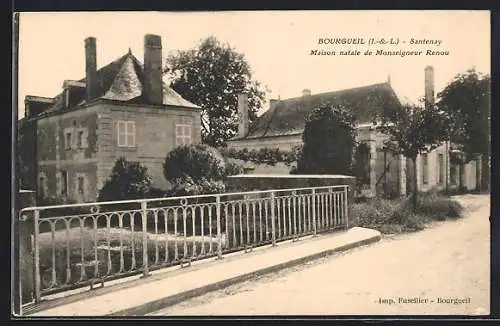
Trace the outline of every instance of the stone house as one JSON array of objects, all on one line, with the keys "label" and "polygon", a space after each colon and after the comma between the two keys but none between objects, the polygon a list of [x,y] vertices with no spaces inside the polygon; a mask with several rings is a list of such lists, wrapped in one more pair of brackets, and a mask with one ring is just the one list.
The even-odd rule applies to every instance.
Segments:
[{"label": "stone house", "polygon": [[164,83],[162,77],[162,50],[161,37],[157,35],[146,35],[144,39],[144,65],[130,52],[97,70],[96,39],[92,37],[85,39],[85,78],[78,80],[67,80],[63,82],[61,93],[52,98],[33,96],[25,96],[25,117],[19,122],[21,173],[21,183],[23,187],[37,190],[39,197],[54,199],[58,202],[91,202],[96,200],[99,191],[108,177],[114,164],[120,156],[132,161],[139,161],[147,167],[155,187],[164,189],[169,186],[163,175],[163,162],[167,153],[177,145],[201,142],[200,108],[184,99]]},{"label": "stone house", "polygon": [[[272,99],[268,110],[249,125],[247,115],[247,100],[244,94],[239,97],[240,122],[238,135],[228,142],[228,148],[243,149],[278,148],[286,151],[302,144],[302,135],[305,125],[305,117],[314,108],[322,104],[340,104],[351,110],[357,121],[357,140],[358,145],[356,157],[365,167],[362,174],[358,176],[359,194],[366,196],[374,196],[378,194],[393,196],[405,195],[411,189],[412,163],[401,155],[395,156],[383,150],[382,145],[387,136],[375,130],[373,123],[377,116],[381,115],[392,107],[410,103],[408,99],[398,94],[391,85],[390,77],[386,82],[354,88],[318,94],[311,94],[310,90],[304,90],[301,97],[279,100]],[[450,144],[444,143],[439,148],[417,159],[417,186],[419,190],[424,191],[434,188],[457,188],[460,182],[457,178],[462,177],[462,185],[469,189],[476,188],[476,175],[479,165],[472,161],[461,169],[450,162]],[[434,103],[434,69],[429,66],[425,68],[424,81],[425,98],[428,103]],[[257,166],[258,174],[267,173],[271,174],[289,173],[290,169],[282,164],[274,167]],[[458,175],[460,169],[463,175]]]}]

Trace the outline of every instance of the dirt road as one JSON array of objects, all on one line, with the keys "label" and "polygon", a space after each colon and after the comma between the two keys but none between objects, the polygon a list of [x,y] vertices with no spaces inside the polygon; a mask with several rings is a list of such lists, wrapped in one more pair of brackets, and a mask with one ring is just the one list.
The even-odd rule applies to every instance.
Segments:
[{"label": "dirt road", "polygon": [[489,216],[490,197],[483,195],[467,195],[458,197],[467,209],[465,218],[455,221],[439,222],[426,230],[416,233],[383,238],[380,242],[315,261],[309,264],[285,270],[196,298],[151,314],[163,316],[171,315],[318,315],[371,314],[375,315],[408,314],[457,314],[480,315],[489,313],[490,299],[490,233]]}]

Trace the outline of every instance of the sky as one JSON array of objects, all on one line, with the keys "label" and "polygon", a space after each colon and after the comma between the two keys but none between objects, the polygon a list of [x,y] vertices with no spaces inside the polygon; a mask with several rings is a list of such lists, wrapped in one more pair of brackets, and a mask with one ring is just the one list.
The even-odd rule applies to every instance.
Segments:
[{"label": "sky", "polygon": [[[310,89],[312,94],[337,90],[387,81],[389,75],[391,84],[398,94],[415,102],[424,94],[424,69],[428,64],[434,67],[436,94],[456,75],[473,67],[480,72],[490,74],[490,15],[488,11],[361,11],[263,11],[227,12],[92,12],[24,13],[20,14],[18,94],[19,117],[24,117],[24,96],[29,95],[53,97],[61,91],[63,81],[67,79],[77,80],[85,77],[84,38],[91,36],[97,38],[97,63],[99,68],[125,54],[130,49],[139,60],[143,61],[143,39],[145,34],[157,34],[162,36],[164,58],[170,52],[195,47],[204,37],[213,36],[230,44],[236,51],[244,54],[253,71],[253,78],[270,88],[269,98],[287,98],[300,96],[303,89]],[[363,38],[367,43],[369,38],[399,39],[399,45],[371,45],[371,49],[392,50],[429,50],[449,51],[449,55],[393,56],[339,56],[339,50],[360,50],[362,55],[369,45],[318,45],[319,38]],[[418,40],[441,40],[441,45],[409,45],[411,38]],[[336,51],[337,55],[309,55],[312,49]]]}]

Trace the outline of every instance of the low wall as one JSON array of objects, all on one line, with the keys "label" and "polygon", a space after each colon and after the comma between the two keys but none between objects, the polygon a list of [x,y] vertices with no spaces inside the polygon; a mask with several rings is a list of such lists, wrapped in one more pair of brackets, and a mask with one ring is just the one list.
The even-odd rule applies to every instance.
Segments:
[{"label": "low wall", "polygon": [[356,192],[356,180],[353,176],[339,175],[290,175],[246,174],[244,175],[237,175],[228,177],[227,182],[227,191],[232,192],[266,190],[277,189],[300,188],[315,187],[339,185],[349,185],[349,197],[352,197]]}]

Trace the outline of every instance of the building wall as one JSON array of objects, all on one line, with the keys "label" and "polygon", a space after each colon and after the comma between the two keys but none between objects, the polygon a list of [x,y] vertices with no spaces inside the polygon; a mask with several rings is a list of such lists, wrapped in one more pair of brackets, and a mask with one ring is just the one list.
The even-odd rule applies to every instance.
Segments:
[{"label": "building wall", "polygon": [[[38,164],[37,179],[37,193],[45,198],[49,198],[58,202],[69,202],[94,201],[97,195],[96,188],[97,152],[97,120],[98,116],[95,107],[89,107],[84,109],[72,111],[57,115],[42,118],[37,121],[37,160]],[[78,177],[83,177],[83,192],[77,191]],[[67,182],[65,188],[62,173],[67,172]]]},{"label": "building wall", "polygon": [[[97,188],[101,188],[108,177],[116,160],[120,157],[124,157],[128,160],[140,162],[148,168],[148,172],[152,178],[154,187],[165,189],[170,186],[163,176],[163,163],[167,153],[176,147],[176,124],[191,125],[191,143],[199,143],[201,139],[200,113],[196,110],[171,107],[166,109],[151,107],[143,107],[136,105],[100,104],[99,109],[98,148],[99,147],[97,181]],[[118,121],[135,121],[135,147],[118,147]]]},{"label": "building wall", "polygon": [[287,151],[292,150],[296,146],[302,144],[302,134],[297,134],[295,135],[284,136],[274,137],[270,137],[250,139],[235,140],[227,142],[227,147],[230,148],[241,149],[246,148],[249,150],[253,149],[258,150],[262,148],[279,148],[280,150]]}]

